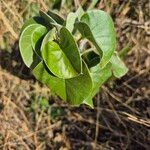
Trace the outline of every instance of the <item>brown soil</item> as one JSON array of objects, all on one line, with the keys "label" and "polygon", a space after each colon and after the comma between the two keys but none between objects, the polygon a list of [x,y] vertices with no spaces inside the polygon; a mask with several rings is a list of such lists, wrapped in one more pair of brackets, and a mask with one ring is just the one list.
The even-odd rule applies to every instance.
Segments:
[{"label": "brown soil", "polygon": [[[122,78],[116,81],[111,85],[104,85],[102,88],[100,93],[95,96],[94,101],[95,108],[91,109],[84,105],[78,107],[71,107],[67,104],[63,102],[57,97],[51,93],[49,89],[36,81],[32,75],[29,69],[24,66],[20,56],[17,41],[11,49],[11,52],[5,51],[0,51],[0,150],[22,150],[43,150],[47,149],[62,150],[93,150],[91,149],[100,150],[148,150],[150,146],[150,48],[149,37],[150,39],[149,5],[147,0],[129,1],[113,0],[107,5],[105,0],[103,0],[96,6],[99,8],[107,11],[112,14],[117,32],[118,47],[118,51],[125,46],[129,45],[132,48],[125,58],[125,62],[130,71]],[[41,99],[47,99],[49,104],[45,107],[40,103]]]}]

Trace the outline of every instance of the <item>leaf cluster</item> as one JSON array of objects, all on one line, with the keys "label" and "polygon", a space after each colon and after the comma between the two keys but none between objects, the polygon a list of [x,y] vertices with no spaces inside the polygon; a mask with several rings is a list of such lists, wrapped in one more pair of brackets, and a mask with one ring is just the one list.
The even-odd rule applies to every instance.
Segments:
[{"label": "leaf cluster", "polygon": [[[114,26],[113,22],[110,16],[105,12],[101,10],[90,10],[85,13],[81,7],[75,12],[69,13],[66,20],[61,17],[53,12],[49,11],[47,13],[40,11],[38,16],[36,16],[30,19],[23,25],[21,34],[19,42],[20,51],[24,62],[32,71],[37,80],[47,85],[49,88],[63,99],[73,105],[78,105],[84,103],[93,106],[92,99],[94,95],[98,92],[100,86],[106,82],[109,78],[113,76],[119,78],[126,74],[127,70],[128,70],[124,64],[115,50],[116,48],[116,38]],[[83,39],[87,40],[85,48],[81,48],[79,43],[83,43]]]}]

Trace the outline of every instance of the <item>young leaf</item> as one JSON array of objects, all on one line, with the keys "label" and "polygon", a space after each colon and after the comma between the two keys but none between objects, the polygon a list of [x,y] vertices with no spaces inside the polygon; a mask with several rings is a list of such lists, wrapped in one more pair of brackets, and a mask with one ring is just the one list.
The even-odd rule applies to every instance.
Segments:
[{"label": "young leaf", "polygon": [[[19,44],[21,56],[22,56],[23,60],[27,67],[30,67],[32,64],[34,60],[34,54],[32,44],[33,37],[32,36],[36,29],[40,27],[43,31],[43,26],[39,24],[33,24],[31,25],[30,25],[27,27],[25,29],[22,33],[20,37]],[[46,31],[45,28],[44,26],[44,31]]]},{"label": "young leaf", "polygon": [[70,32],[64,27],[62,27],[60,31],[60,46],[63,51],[68,58],[70,62],[74,68],[78,73],[81,73],[81,58],[78,48],[77,44],[74,39]]},{"label": "young leaf", "polygon": [[46,27],[42,26],[38,26],[40,27],[37,27],[33,33],[31,38],[32,40],[31,39],[33,49],[38,56],[41,57],[41,53],[40,49],[43,38],[47,32],[47,31]]},{"label": "young leaf", "polygon": [[74,78],[68,79],[65,80],[66,84],[67,100],[70,104],[74,105],[78,105],[82,103],[84,101],[91,91],[92,87],[92,80],[90,76],[89,71],[85,63],[83,61],[83,73],[78,76]]},{"label": "young leaf", "polygon": [[88,69],[84,63],[83,66],[83,74],[82,74],[77,77],[70,79],[66,79],[66,80],[58,78],[52,75],[46,70],[44,65],[43,62],[41,62],[33,69],[33,73],[36,78],[36,79],[45,84],[52,89],[52,91],[56,93],[58,95],[64,100],[67,100],[70,104],[74,105],[78,105],[82,103],[85,98],[87,97],[91,90],[92,86],[92,81],[90,76],[89,73]]},{"label": "young leaf", "polygon": [[66,95],[65,80],[63,79],[61,79],[54,76],[46,70],[46,67],[42,61],[33,69],[33,74],[36,78],[36,79],[45,84],[50,88],[51,88],[52,91],[59,95],[62,99],[66,100]]},{"label": "young leaf", "polygon": [[[63,26],[65,22],[63,19],[56,14],[50,11],[47,13],[40,11],[40,16],[35,17],[27,21],[24,25],[22,29],[22,33],[20,37],[19,44],[21,55],[26,65],[30,67],[35,77],[41,82],[47,85],[54,92],[58,95],[64,100],[68,102],[73,105],[78,105],[82,103],[85,103],[92,107],[93,107],[92,99],[94,95],[98,92],[100,86],[104,83],[113,75],[118,78],[124,75],[128,70],[119,57],[117,53],[114,53],[116,43],[115,34],[113,23],[109,15],[102,11],[98,10],[87,11],[87,13],[84,12],[82,8],[79,8],[77,12],[68,14],[67,20],[66,27]],[[77,29],[80,31],[83,37],[87,38],[90,42],[90,50],[82,53],[82,57],[80,56],[80,52],[76,42],[71,32]],[[77,28],[74,28],[74,24],[75,24]],[[96,48],[93,51],[93,46]],[[79,19],[78,23],[76,19]]]},{"label": "young leaf", "polygon": [[122,77],[123,76],[127,73],[128,69],[123,62],[119,57],[117,53],[114,53],[110,61],[110,62],[112,66],[111,68],[114,76],[118,78]]},{"label": "young leaf", "polygon": [[93,43],[93,44],[96,48],[97,53],[101,56],[100,57],[102,56],[102,52],[99,46],[96,42],[90,28],[89,27],[86,23],[82,22],[76,22],[75,25],[75,27],[79,30],[82,35],[82,38],[86,38]]},{"label": "young leaf", "polygon": [[76,12],[72,13],[74,12],[69,13],[66,20],[66,28],[71,32],[73,32],[74,28],[74,26],[76,19],[79,19],[80,21],[80,19],[84,13],[84,11],[80,5]]},{"label": "young leaf", "polygon": [[79,21],[80,19],[85,12],[84,11],[82,7],[80,5],[79,7],[75,13],[76,13],[76,16],[78,17]]},{"label": "young leaf", "polygon": [[48,41],[45,45],[42,51],[42,56],[44,60],[44,61],[51,72],[55,75],[60,78],[65,78],[63,79],[70,78],[77,76],[78,74],[72,65],[68,58],[60,47],[56,42],[52,41]]},{"label": "young leaf", "polygon": [[55,27],[53,28],[47,33],[43,39],[41,47],[41,52],[43,49],[45,44],[49,41],[53,41],[56,37],[56,28]]},{"label": "young leaf", "polygon": [[100,66],[103,68],[109,61],[116,47],[116,43],[115,32],[113,22],[111,18],[108,14],[103,11],[99,10],[93,10],[89,11],[82,16],[80,20],[82,22],[78,23],[77,27],[83,36],[90,40],[95,46],[98,50],[101,57],[102,57],[101,59]]},{"label": "young leaf", "polygon": [[71,32],[72,32],[74,28],[74,24],[77,17],[76,13],[75,13],[72,12],[68,14],[66,22],[66,28]]},{"label": "young leaf", "polygon": [[111,65],[109,64],[107,64],[102,70],[99,66],[99,64],[97,65],[96,66],[91,68],[90,70],[90,74],[92,79],[93,85],[92,90],[88,97],[85,99],[83,103],[85,103],[92,107],[93,107],[92,103],[92,99],[99,90],[99,86],[100,88],[104,82],[105,83],[111,76],[112,75],[111,70]]}]

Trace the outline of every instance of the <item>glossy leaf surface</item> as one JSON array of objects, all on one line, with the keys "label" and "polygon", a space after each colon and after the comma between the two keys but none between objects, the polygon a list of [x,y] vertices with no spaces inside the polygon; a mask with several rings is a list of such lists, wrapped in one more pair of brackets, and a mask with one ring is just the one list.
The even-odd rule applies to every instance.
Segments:
[{"label": "glossy leaf surface", "polygon": [[74,68],[78,73],[81,73],[81,58],[78,47],[73,37],[69,31],[64,27],[62,27],[60,31],[60,45],[62,50],[65,54]]},{"label": "glossy leaf surface", "polygon": [[37,53],[40,58],[41,56],[41,54],[40,49],[43,38],[47,32],[47,31],[46,27],[42,26],[38,26],[40,27],[37,27],[33,33],[31,38],[32,40],[31,39],[33,49],[35,52],[36,53]]},{"label": "glossy leaf surface", "polygon": [[65,54],[57,43],[53,41],[50,41],[46,43],[42,51],[42,55],[45,63],[46,63],[47,66],[53,74],[60,78],[65,78],[63,79],[70,78],[77,76],[78,74],[74,68],[73,67],[67,56]]},{"label": "glossy leaf surface", "polygon": [[[41,25],[37,24],[33,24],[31,25],[30,25],[27,27],[25,29],[22,33],[20,37],[19,44],[21,55],[23,59],[23,60],[28,67],[30,67],[33,62],[34,58],[34,54],[32,44],[35,43],[31,41],[33,40],[32,38],[33,34],[38,27],[39,29],[39,30],[46,31],[45,29],[46,28]],[[41,36],[40,34],[39,36]],[[43,36],[43,33],[42,34]]]}]

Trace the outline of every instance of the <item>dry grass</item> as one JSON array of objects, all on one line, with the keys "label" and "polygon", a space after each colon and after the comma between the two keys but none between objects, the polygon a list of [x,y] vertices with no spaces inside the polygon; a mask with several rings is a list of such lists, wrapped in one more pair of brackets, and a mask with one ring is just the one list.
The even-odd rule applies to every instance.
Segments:
[{"label": "dry grass", "polygon": [[[99,9],[103,9],[112,14],[115,24],[117,32],[118,48],[117,46],[118,51],[125,46],[132,46],[131,50],[128,54],[125,62],[129,69],[128,74],[120,80],[116,80],[112,88],[106,85],[102,87],[102,92],[95,97],[94,101],[96,109],[92,110],[84,106],[77,108],[72,108],[61,102],[55,97],[52,98],[48,89],[42,86],[34,80],[29,71],[23,64],[18,53],[18,48],[17,43],[12,49],[12,53],[5,51],[0,51],[0,137],[0,149],[8,150],[15,149],[31,150],[34,149],[40,150],[49,149],[72,150],[84,149],[88,150],[95,149],[99,150],[103,149],[110,150],[108,149],[116,150],[135,149],[148,150],[150,146],[150,99],[150,45],[149,41],[150,31],[149,13],[150,3],[146,0],[133,1],[105,0],[101,0],[97,6]],[[47,1],[37,0],[30,0],[22,2],[15,0],[1,0],[0,11],[0,31],[1,47],[7,43],[10,45],[18,38],[20,28],[25,18],[28,18],[31,14],[31,5],[38,3],[37,8],[47,9]],[[31,109],[32,103],[35,99],[35,97],[44,97],[49,100],[50,106],[44,110],[39,106]]]},{"label": "dry grass", "polygon": [[[0,33],[1,45],[0,49],[5,48],[5,42],[9,43],[8,44],[8,45],[12,45],[14,42],[14,40],[17,40],[20,32],[20,30],[24,21],[30,17],[38,12],[38,9],[42,9],[46,11],[47,10],[51,7],[51,3],[47,0],[46,1],[40,0],[26,0],[22,1],[14,0],[0,0]],[[9,38],[9,42],[8,40]]]}]

